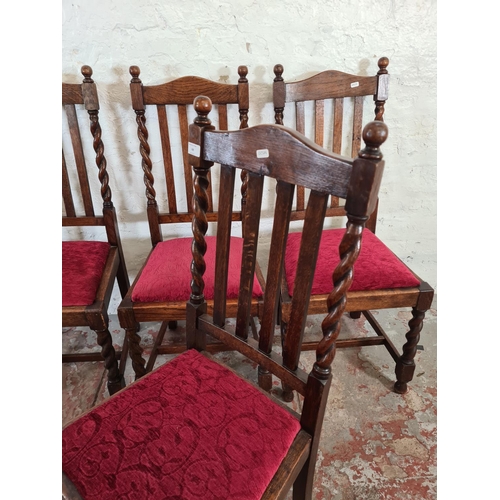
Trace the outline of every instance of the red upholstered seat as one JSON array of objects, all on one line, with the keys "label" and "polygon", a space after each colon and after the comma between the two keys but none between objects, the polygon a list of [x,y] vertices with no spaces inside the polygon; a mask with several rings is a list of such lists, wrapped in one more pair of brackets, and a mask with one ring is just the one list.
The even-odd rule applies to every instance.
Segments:
[{"label": "red upholstered seat", "polygon": [[[193,238],[178,238],[158,243],[152,252],[132,292],[132,302],[165,302],[188,301],[191,293],[190,284],[192,278],[190,268],[192,257],[191,246]],[[238,297],[239,282],[240,278],[243,239],[236,237],[231,237],[227,298],[233,299]],[[205,255],[206,271],[203,278],[205,283],[204,295],[209,300],[214,298],[215,276],[215,250],[216,236],[205,237],[207,244],[207,250]],[[255,276],[253,290],[253,297],[257,298],[263,295],[262,288]]]},{"label": "red upholstered seat", "polygon": [[[349,291],[357,291],[416,287],[421,283],[399,258],[373,233],[369,229],[364,229],[360,253],[353,269],[353,281]],[[323,231],[311,294],[315,295],[328,294],[332,291],[332,272],[340,261],[338,250],[345,229],[330,229]],[[285,264],[285,273],[290,295],[293,294],[294,283],[301,237],[302,233],[293,233],[288,236]]]},{"label": "red upholstered seat", "polygon": [[63,470],[86,500],[95,499],[101,500],[122,498],[148,500],[171,498],[200,500],[219,499],[255,499],[260,498],[284,457],[300,428],[299,422],[288,412],[229,370],[194,350],[188,350],[91,411],[63,430]]},{"label": "red upholstered seat", "polygon": [[87,241],[67,241],[62,243],[62,306],[84,306],[92,304],[95,300],[96,294],[103,272],[109,251],[111,245],[107,242]]}]

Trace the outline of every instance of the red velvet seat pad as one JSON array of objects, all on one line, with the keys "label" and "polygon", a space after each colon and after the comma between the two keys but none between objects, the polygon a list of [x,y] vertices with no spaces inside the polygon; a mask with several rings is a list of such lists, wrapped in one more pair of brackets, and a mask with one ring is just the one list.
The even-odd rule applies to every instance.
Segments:
[{"label": "red velvet seat pad", "polygon": [[[191,271],[192,253],[191,248],[192,238],[178,238],[158,243],[152,252],[132,292],[132,302],[166,302],[185,301],[189,300],[191,292],[190,284],[192,279]],[[227,297],[233,299],[238,297],[241,267],[242,251],[243,242],[242,238],[232,237],[230,246]],[[204,292],[205,298],[209,300],[214,298],[215,278],[215,256],[216,236],[206,236],[207,250],[204,257],[206,264],[206,271],[203,277],[205,284]],[[257,298],[263,295],[262,289],[256,277],[254,277],[253,297]]]},{"label": "red velvet seat pad", "polygon": [[109,242],[87,241],[62,241],[62,306],[82,306],[91,305],[95,300],[96,295],[105,266],[110,247]]},{"label": "red velvet seat pad", "polygon": [[[399,258],[373,233],[369,229],[364,229],[362,238],[360,254],[354,265],[353,281],[349,291],[362,291],[414,287],[419,286],[420,282]],[[311,295],[329,294],[333,288],[332,274],[335,268],[340,261],[339,248],[345,229],[329,229],[323,231],[312,288]],[[288,235],[285,263],[285,273],[290,296],[293,292],[301,238],[302,233],[292,233]]]},{"label": "red velvet seat pad", "polygon": [[189,500],[231,499],[238,500],[260,498],[285,456],[300,428],[299,422],[289,413],[252,386],[227,369],[194,350],[188,350],[111,398],[64,429],[62,434],[63,470],[86,500],[145,499],[152,500],[170,498]]}]

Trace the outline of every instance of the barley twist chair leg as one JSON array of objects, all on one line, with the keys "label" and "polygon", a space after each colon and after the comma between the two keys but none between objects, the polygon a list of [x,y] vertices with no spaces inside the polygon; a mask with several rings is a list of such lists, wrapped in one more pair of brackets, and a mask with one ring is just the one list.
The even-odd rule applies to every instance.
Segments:
[{"label": "barley twist chair leg", "polygon": [[397,380],[394,387],[395,392],[402,394],[406,393],[408,389],[407,384],[412,380],[415,369],[415,364],[414,359],[417,349],[417,345],[419,341],[425,315],[425,311],[420,311],[416,308],[412,308],[412,314],[413,318],[409,321],[409,330],[406,335],[407,342],[403,345],[403,353],[397,361],[395,371]]},{"label": "barley twist chair leg", "polygon": [[112,339],[109,329],[107,329],[96,331],[98,344],[101,346],[101,354],[104,360],[106,371],[107,369],[107,384],[110,396],[126,386],[125,385],[123,375],[120,373],[115,351],[113,346]]}]

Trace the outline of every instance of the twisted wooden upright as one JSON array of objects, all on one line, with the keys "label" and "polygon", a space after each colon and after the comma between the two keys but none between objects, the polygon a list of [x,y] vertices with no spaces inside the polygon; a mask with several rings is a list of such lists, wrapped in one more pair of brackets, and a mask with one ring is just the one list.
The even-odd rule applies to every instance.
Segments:
[{"label": "twisted wooden upright", "polygon": [[[353,267],[359,253],[364,225],[375,208],[384,165],[379,147],[387,137],[387,127],[381,122],[372,122],[365,127],[364,138],[367,145],[355,160],[333,154],[309,141],[296,131],[279,125],[261,125],[237,131],[223,132],[213,130],[208,115],[211,109],[209,97],[199,96],[194,103],[198,116],[189,129],[190,152],[189,159],[194,171],[194,198],[191,299],[187,306],[187,346],[204,351],[208,334],[243,354],[259,367],[259,382],[273,375],[282,380],[287,388],[298,391],[305,398],[300,421],[302,429],[293,448],[282,464],[281,476],[277,474],[263,498],[280,498],[293,481],[294,498],[311,498],[312,486],[318,445],[328,392],[332,379],[331,368],[340,327],[340,318],[345,310],[347,294],[352,281]],[[207,304],[203,297],[207,222],[207,189],[210,169],[214,163],[222,164],[215,272],[222,290],[226,285],[228,274],[228,246],[232,208],[229,193],[233,192],[237,168],[245,169],[248,177],[245,225],[238,305],[234,321],[227,316],[224,293],[215,298],[212,313],[207,314]],[[317,347],[315,364],[309,375],[298,367],[310,293],[328,200],[332,195],[346,198],[347,229],[339,248],[341,261],[332,275],[332,292],[326,301],[328,312],[322,324],[323,336]],[[273,339],[280,296],[282,266],[291,217],[292,203],[296,186],[306,186],[311,192],[306,210],[299,260],[299,273],[281,356],[273,350]],[[248,337],[248,323],[259,236],[261,204],[265,176],[277,181],[276,204],[269,254],[268,271],[258,340]]]}]

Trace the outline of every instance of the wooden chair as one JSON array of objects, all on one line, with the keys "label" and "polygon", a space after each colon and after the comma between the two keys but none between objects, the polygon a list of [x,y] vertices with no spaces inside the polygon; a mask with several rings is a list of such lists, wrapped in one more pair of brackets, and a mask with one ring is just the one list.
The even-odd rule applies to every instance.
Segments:
[{"label": "wooden chair", "polygon": [[[191,169],[188,160],[188,109],[198,95],[208,95],[218,107],[218,121],[220,130],[228,130],[228,106],[237,106],[239,113],[239,128],[248,127],[249,95],[248,91],[247,68],[243,66],[238,67],[239,79],[237,84],[224,84],[193,76],[182,77],[166,83],[152,86],[144,86],[139,78],[140,72],[138,66],[130,66],[130,73],[132,77],[130,87],[132,104],[136,117],[146,192],[148,218],[152,248],[130,289],[118,308],[120,324],[127,332],[132,363],[137,378],[152,370],[157,354],[178,353],[185,349],[185,344],[166,342],[162,344],[167,327],[175,330],[178,320],[185,320],[185,304],[190,295],[189,284],[189,268],[181,264],[180,258],[189,259],[191,238],[170,237],[163,241],[162,227],[180,223],[191,224],[193,215],[193,182]],[[161,207],[157,199],[152,163],[151,145],[149,139],[150,132],[146,127],[146,108],[156,108],[157,115],[151,123],[159,126],[159,144],[154,144],[161,153],[166,187],[167,206]],[[137,329],[137,323],[153,321],[162,322],[146,366]],[[262,274],[258,268],[258,280],[252,305],[252,316],[258,316],[258,307],[264,285]],[[246,179],[244,170],[241,176],[241,210],[233,212],[233,221],[242,221],[242,212],[245,206]],[[208,187],[209,205],[207,211],[207,222],[217,222],[218,214],[212,200],[212,189]],[[228,308],[234,311],[237,303],[237,283],[230,285]],[[174,147],[180,143],[182,150],[182,160],[175,166]],[[234,245],[234,261],[238,266],[238,256],[241,252],[241,237],[239,243]],[[210,301],[213,297],[214,280],[205,294]],[[225,347],[217,342],[208,347],[212,352]],[[179,130],[176,135],[175,125],[178,120]],[[255,326],[252,320],[251,325],[256,336]],[[206,256],[208,260],[216,254]]]},{"label": "wooden chair", "polygon": [[[195,173],[191,294],[186,313],[188,350],[145,376],[63,429],[63,472],[66,493],[74,486],[82,498],[117,498],[133,494],[139,498],[164,498],[166,494],[185,499],[283,499],[293,485],[293,499],[311,499],[317,452],[328,394],[332,380],[331,368],[347,292],[352,280],[352,268],[359,252],[364,225],[375,206],[384,164],[379,147],[387,137],[387,127],[381,122],[370,123],[363,132],[367,146],[355,160],[331,153],[309,141],[296,131],[277,125],[262,125],[231,132],[214,131],[208,116],[212,105],[207,97],[199,97],[194,101],[198,116],[189,129],[190,159]],[[316,360],[310,374],[295,366],[299,354],[327,201],[332,194],[346,199],[347,229],[340,245],[332,253],[340,252],[341,260],[333,275],[332,290],[326,301],[328,312],[323,322],[323,338],[316,351]],[[272,350],[284,256],[295,184],[311,188],[304,226],[305,238],[300,251],[300,276],[295,285],[301,291],[293,296],[293,312],[289,321],[283,357]],[[206,352],[207,336],[212,336],[284,380],[304,397],[300,415],[232,370]],[[277,195],[262,316],[258,341],[248,336],[263,187],[266,176],[277,180]],[[228,321],[226,291],[228,283],[232,211],[231,195],[235,185],[236,170],[243,168],[248,172],[247,209],[245,213],[245,232],[240,271],[238,307],[235,322]],[[215,266],[218,284],[211,315],[204,294],[209,263],[203,258],[212,243],[205,238],[207,228],[209,171],[214,162],[222,164]]]},{"label": "wooden chair", "polygon": [[[354,282],[347,296],[346,310],[354,318],[359,318],[362,312],[375,332],[376,336],[338,340],[337,347],[385,345],[396,364],[396,380],[394,388],[397,393],[407,392],[407,384],[412,380],[415,368],[414,360],[425,313],[431,307],[434,291],[404,263],[375,235],[378,203],[366,225],[367,230],[364,239],[364,246],[355,267]],[[379,70],[375,76],[359,76],[336,71],[325,71],[303,80],[286,83],[283,78],[284,67],[278,64],[274,68],[273,98],[276,124],[283,124],[286,103],[295,103],[295,127],[304,134],[307,120],[306,109],[311,109],[314,126],[313,140],[320,145],[325,144],[325,133],[329,128],[324,116],[331,116],[332,130],[326,142],[333,152],[356,156],[360,147],[363,119],[363,107],[367,96],[373,97],[375,105],[375,120],[383,121],[385,103],[388,97],[388,58],[382,56],[378,62]],[[330,288],[328,276],[337,263],[337,259],[326,259],[330,254],[330,247],[336,247],[344,232],[341,228],[324,229],[318,260],[317,274],[313,286],[309,309],[309,314],[321,314],[325,312],[325,300]],[[370,310],[412,307],[412,316],[406,336],[407,340],[400,353]],[[285,270],[282,289],[282,318],[283,336],[291,312],[292,300],[300,239],[300,232],[289,237],[285,265]],[[305,216],[304,204],[308,191],[298,187],[296,202],[292,214],[292,220],[303,220]],[[338,197],[332,197],[326,213],[329,217],[344,217],[346,213],[345,206]],[[316,349],[316,340],[303,343],[303,350]],[[292,394],[285,390],[285,399],[290,401]],[[327,113],[329,104],[332,112]]]},{"label": "wooden chair", "polygon": [[[123,298],[130,286],[121,243],[119,229],[112,197],[98,114],[99,106],[97,90],[92,78],[92,69],[88,65],[80,68],[84,77],[83,84],[62,84],[62,102],[68,124],[70,139],[62,155],[62,195],[64,208],[61,226],[86,228],[93,226],[105,228],[106,241],[82,240],[62,241],[62,327],[87,326],[96,332],[101,353],[87,354],[63,354],[62,362],[97,361],[104,360],[108,375],[108,389],[111,395],[125,386],[123,374],[127,358],[127,344],[125,343],[121,352],[115,352],[109,328],[108,307],[116,279]],[[87,161],[85,156],[86,144],[93,146],[97,168],[95,177],[100,183],[89,182]],[[80,133],[78,108],[81,104],[88,113],[89,121],[85,126],[90,128],[89,141],[82,140],[88,135]],[[102,199],[102,214],[97,213],[94,204],[97,198]],[[100,195],[96,190],[93,186],[100,187]],[[121,357],[119,366],[116,357]]]}]

